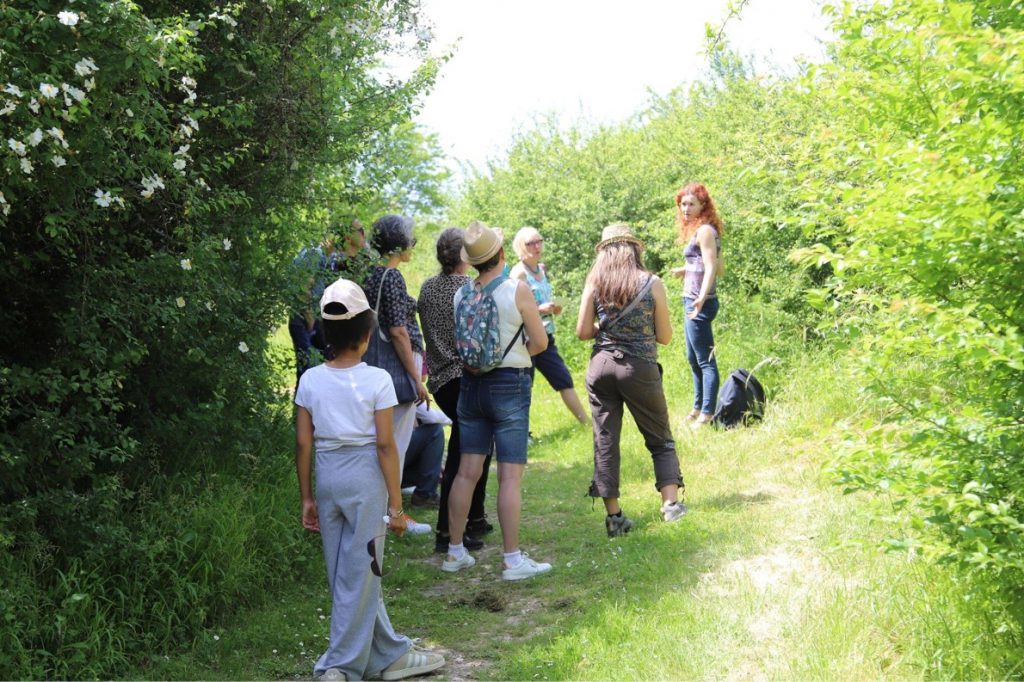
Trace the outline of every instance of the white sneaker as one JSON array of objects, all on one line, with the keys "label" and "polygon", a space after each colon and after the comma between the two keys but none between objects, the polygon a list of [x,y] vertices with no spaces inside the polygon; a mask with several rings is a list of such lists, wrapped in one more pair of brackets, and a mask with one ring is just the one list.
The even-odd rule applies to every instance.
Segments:
[{"label": "white sneaker", "polygon": [[502,579],[510,581],[519,580],[529,578],[550,571],[552,567],[550,563],[539,563],[530,558],[523,551],[521,563],[513,568],[505,568],[502,572]]},{"label": "white sneaker", "polygon": [[687,507],[681,502],[664,502],[661,508],[662,516],[665,522],[674,522],[682,518],[688,511]]},{"label": "white sneaker", "polygon": [[467,552],[462,557],[457,559],[453,558],[451,554],[446,555],[446,557],[441,566],[442,571],[449,572],[456,572],[464,568],[472,567],[476,562],[473,556]]},{"label": "white sneaker", "polygon": [[339,682],[347,680],[346,676],[339,668],[329,668],[320,676],[316,679],[326,682]]}]

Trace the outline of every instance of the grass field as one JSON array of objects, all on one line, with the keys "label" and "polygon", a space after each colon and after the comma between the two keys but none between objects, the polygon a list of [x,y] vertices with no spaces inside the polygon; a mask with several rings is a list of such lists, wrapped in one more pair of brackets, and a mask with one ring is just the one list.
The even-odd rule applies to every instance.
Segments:
[{"label": "grass field", "polygon": [[[585,497],[592,470],[590,429],[576,425],[555,394],[542,382],[535,386],[530,428],[535,437],[523,490],[522,548],[555,566],[550,574],[517,584],[500,581],[500,536],[491,535],[474,568],[452,575],[442,573],[431,536],[392,538],[386,548],[385,600],[396,629],[446,653],[449,664],[434,676],[449,679],[782,679],[970,678],[1000,676],[998,633],[990,632],[984,614],[963,600],[955,574],[905,554],[884,554],[876,548],[887,535],[899,532],[900,517],[879,520],[886,501],[842,493],[828,476],[835,424],[868,408],[834,382],[832,359],[808,348],[780,319],[750,303],[730,305],[716,324],[723,370],[754,364],[766,354],[780,358],[762,374],[771,397],[765,421],[749,429],[692,432],[683,421],[693,395],[682,351],[679,311],[675,311],[677,338],[661,355],[690,514],[671,526],[660,521],[650,459],[631,420],[627,419],[623,444],[623,510],[638,523],[632,534],[609,541],[604,531],[602,506]],[[316,536],[308,536],[308,570],[260,607],[209,629],[185,655],[153,661],[129,677],[176,679],[308,679],[328,633],[330,603]],[[586,347],[570,339],[568,319],[558,333],[581,389]],[[433,269],[423,247],[408,272],[411,290]],[[757,351],[730,343],[740,322],[759,339]],[[491,476],[487,507],[493,521],[496,482]]]}]

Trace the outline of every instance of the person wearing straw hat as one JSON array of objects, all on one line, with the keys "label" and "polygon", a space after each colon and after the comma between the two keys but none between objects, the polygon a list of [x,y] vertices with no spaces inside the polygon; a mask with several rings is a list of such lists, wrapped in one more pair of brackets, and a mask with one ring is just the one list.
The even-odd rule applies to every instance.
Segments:
[{"label": "person wearing straw hat", "polygon": [[593,417],[594,473],[588,495],[603,498],[606,513],[605,526],[609,538],[624,534],[633,528],[633,521],[624,515],[619,504],[620,472],[620,441],[624,406],[629,409],[651,455],[655,476],[655,487],[662,498],[661,515],[665,522],[678,521],[688,511],[678,498],[683,485],[676,448],[671,432],[660,367],[657,361],[657,344],[668,345],[672,336],[665,286],[659,278],[646,270],[642,260],[643,244],[625,223],[606,226],[596,249],[596,260],[587,277],[581,299],[576,332],[581,340],[595,340],[585,380]]},{"label": "person wearing straw hat", "polygon": [[[503,580],[520,580],[544,573],[552,569],[550,564],[537,562],[521,551],[519,544],[521,501],[521,482],[526,466],[532,382],[530,358],[547,348],[547,336],[534,298],[527,284],[504,276],[505,255],[502,232],[475,220],[466,228],[461,256],[479,273],[476,280],[456,292],[454,300],[457,345],[466,328],[468,315],[482,309],[484,303],[495,303],[498,314],[498,350],[505,350],[495,368],[482,372],[468,368],[462,377],[457,412],[459,422],[462,454],[459,469],[449,495],[449,549],[441,567],[444,572],[455,572],[475,565],[475,560],[463,544],[463,536],[474,489],[483,472],[483,463],[493,444],[498,465],[498,516],[503,542]],[[461,305],[466,298],[468,306]]]}]

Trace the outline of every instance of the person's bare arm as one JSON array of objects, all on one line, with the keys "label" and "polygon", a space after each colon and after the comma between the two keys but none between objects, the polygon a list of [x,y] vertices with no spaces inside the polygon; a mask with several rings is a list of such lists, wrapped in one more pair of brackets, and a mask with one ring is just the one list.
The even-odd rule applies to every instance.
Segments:
[{"label": "person's bare arm", "polygon": [[311,479],[312,459],[311,455],[314,431],[311,413],[303,407],[297,407],[296,416],[296,440],[295,457],[296,469],[300,492],[301,510],[301,519],[303,527],[312,532],[319,532],[318,510],[313,492]]},{"label": "person's bare arm", "polygon": [[594,338],[598,329],[595,318],[596,314],[594,302],[594,289],[588,277],[582,294],[577,321],[576,331],[577,337],[581,340],[590,340]]},{"label": "person's bare arm", "polygon": [[547,349],[548,343],[547,334],[544,328],[536,302],[527,284],[521,281],[516,283],[515,301],[522,318],[527,338],[527,350],[531,356],[537,355]]},{"label": "person's bare arm", "polygon": [[402,507],[399,465],[399,457],[393,431],[393,407],[374,411],[374,417],[376,432],[376,446],[379,463],[388,494],[388,528],[401,535],[406,528],[406,520]]},{"label": "person's bare arm", "polygon": [[654,318],[655,336],[657,343],[664,345],[669,344],[673,334],[667,300],[667,294],[663,281],[659,278],[655,277],[651,290],[654,298]]}]

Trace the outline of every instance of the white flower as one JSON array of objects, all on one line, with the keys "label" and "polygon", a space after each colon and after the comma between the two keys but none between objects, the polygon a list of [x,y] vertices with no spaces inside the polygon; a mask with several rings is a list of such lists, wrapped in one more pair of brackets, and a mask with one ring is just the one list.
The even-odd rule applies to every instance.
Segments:
[{"label": "white flower", "polygon": [[337,34],[337,27],[332,27],[328,33],[329,37],[332,39],[336,38]]},{"label": "white flower", "polygon": [[226,238],[223,241],[223,247],[225,251],[226,251],[230,250],[232,246],[232,242],[230,239]]},{"label": "white flower", "polygon": [[341,57],[343,53],[341,48],[336,45],[331,48],[331,52],[334,57],[339,58]]},{"label": "white flower", "polygon": [[[212,312],[214,310],[214,306],[212,302],[206,301],[205,306],[207,310]],[[215,636],[215,639],[219,639],[219,638]]]},{"label": "white flower", "polygon": [[145,189],[140,191],[140,195],[145,199],[149,199],[153,196],[154,192],[153,190],[149,189]]},{"label": "white flower", "polygon": [[182,124],[178,126],[178,133],[187,138],[191,138],[192,134],[192,128],[186,125]]},{"label": "white flower", "polygon": [[190,148],[190,144],[186,144],[181,146],[176,150],[175,150],[174,154],[180,156],[186,155]]},{"label": "white flower", "polygon": [[210,190],[210,187],[202,177],[198,177],[196,181],[199,186],[205,190],[208,191]]},{"label": "white flower", "polygon": [[164,183],[161,177],[157,175],[146,177],[142,177],[141,183],[145,188],[151,192],[157,189],[164,189],[165,187]]},{"label": "white flower", "polygon": [[24,156],[26,153],[26,147],[24,143],[13,138],[9,138],[7,142],[9,147],[19,156]]},{"label": "white flower", "polygon": [[88,76],[97,71],[98,71],[98,68],[91,58],[85,58],[76,63],[75,68],[76,74],[82,77]]},{"label": "white flower", "polygon": [[0,192],[0,211],[2,211],[4,215],[9,215],[11,209],[9,203],[7,202],[3,192]]},{"label": "white flower", "polygon": [[[215,641],[219,641],[220,638],[219,635],[213,635],[214,642]],[[209,305],[208,303],[207,305]]]},{"label": "white flower", "polygon": [[127,117],[132,118],[134,117],[134,113],[130,108],[126,108],[125,111],[125,115],[126,113]]},{"label": "white flower", "polygon": [[192,268],[192,264],[190,259],[183,259],[180,261],[180,265],[183,270],[190,271]]},{"label": "white flower", "polygon": [[249,351],[249,347],[247,345],[244,341],[241,341],[238,345],[239,352],[246,353]]},{"label": "white flower", "polygon": [[84,85],[87,91],[93,90],[95,86],[95,78],[90,78],[84,81]]},{"label": "white flower", "polygon": [[22,91],[17,86],[7,82],[4,92],[5,92],[19,98],[23,95]]},{"label": "white flower", "polygon": [[54,155],[50,158],[53,165],[59,168],[66,165],[66,160],[62,156],[58,155]]},{"label": "white flower", "polygon": [[174,161],[173,166],[176,170],[182,171],[186,168],[186,160],[183,158],[179,158]]},{"label": "white flower", "polygon": [[176,303],[177,307],[181,308],[185,307],[186,303],[185,299],[183,297],[179,297],[176,299]]},{"label": "white flower", "polygon": [[78,88],[73,86],[68,88],[68,92],[73,98],[79,102],[83,101],[85,97],[85,92]]},{"label": "white flower", "polygon": [[104,208],[109,206],[112,200],[111,194],[101,189],[96,189],[94,193],[95,198],[94,200],[97,205]]},{"label": "white flower", "polygon": [[12,112],[16,109],[16,103],[12,100],[7,100],[5,104],[1,110],[0,108],[0,116],[8,114]]},{"label": "white flower", "polygon": [[199,124],[195,119],[190,116],[186,116],[185,119],[186,123],[193,129],[197,132],[199,129]]},{"label": "white flower", "polygon": [[58,18],[61,23],[67,26],[75,26],[79,20],[79,16],[77,13],[68,11],[63,11],[58,13]]},{"label": "white flower", "polygon": [[113,197],[112,202],[116,204],[117,204],[118,207],[123,209],[125,207],[125,203],[123,198],[119,196],[115,196],[117,197]]},{"label": "white flower", "polygon": [[20,159],[20,164],[22,169],[25,174],[31,174],[34,168],[30,160],[26,158]]},{"label": "white flower", "polygon": [[31,133],[29,137],[29,141],[30,145],[34,147],[39,145],[43,138],[43,133],[41,129],[37,128]]},{"label": "white flower", "polygon": [[188,76],[182,76],[182,85],[187,89],[194,89],[198,83],[194,79]]},{"label": "white flower", "polygon": [[55,97],[59,93],[59,89],[55,86],[51,84],[43,82],[39,86],[39,90],[42,96],[49,98]]},{"label": "white flower", "polygon": [[31,98],[27,106],[35,113],[39,113],[40,109],[38,102],[35,98]]}]

